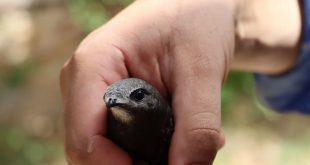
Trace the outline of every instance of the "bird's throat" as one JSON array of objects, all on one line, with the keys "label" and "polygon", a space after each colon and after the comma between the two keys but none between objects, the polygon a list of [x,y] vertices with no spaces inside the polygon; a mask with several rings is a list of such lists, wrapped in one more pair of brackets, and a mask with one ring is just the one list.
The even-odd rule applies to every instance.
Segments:
[{"label": "bird's throat", "polygon": [[111,107],[110,109],[112,114],[117,121],[124,124],[130,124],[133,120],[134,118],[135,117],[131,114],[126,110],[120,107]]}]

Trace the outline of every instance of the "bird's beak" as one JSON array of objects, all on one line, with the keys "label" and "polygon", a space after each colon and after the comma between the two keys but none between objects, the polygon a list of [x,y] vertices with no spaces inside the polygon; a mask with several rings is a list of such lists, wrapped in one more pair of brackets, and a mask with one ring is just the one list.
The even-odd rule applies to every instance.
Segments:
[{"label": "bird's beak", "polygon": [[122,98],[118,98],[111,96],[110,97],[106,96],[105,95],[104,99],[107,107],[109,108],[118,106],[120,107],[124,106],[127,102],[123,99]]},{"label": "bird's beak", "polygon": [[114,103],[115,105],[116,100],[111,98],[110,98],[106,100],[105,99],[106,106],[109,108],[113,107]]},{"label": "bird's beak", "polygon": [[105,94],[104,99],[107,107],[111,113],[112,116],[114,116],[114,118],[120,122],[125,124],[129,124],[133,119],[133,116],[124,108],[126,108],[126,104],[128,104],[128,102],[124,101],[126,100],[119,97],[117,98],[113,96],[106,96]]}]

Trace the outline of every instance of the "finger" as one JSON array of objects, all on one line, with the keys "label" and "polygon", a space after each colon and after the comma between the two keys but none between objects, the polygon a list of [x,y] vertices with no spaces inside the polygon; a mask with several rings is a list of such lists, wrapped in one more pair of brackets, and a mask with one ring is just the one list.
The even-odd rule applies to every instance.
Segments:
[{"label": "finger", "polygon": [[177,89],[177,94],[173,100],[173,104],[175,111],[175,119],[176,121],[175,132],[173,136],[172,151],[174,159],[183,164],[197,163],[206,164],[212,164],[218,149],[222,146],[224,141],[220,131],[220,101],[219,103],[220,95],[220,88],[217,84],[205,83],[209,81],[201,81],[199,82],[190,82],[182,83],[182,86],[187,88]]},{"label": "finger", "polygon": [[[101,45],[100,51],[94,44],[83,43],[83,44],[77,52],[68,63],[63,70],[61,75],[62,91],[64,98],[65,112],[65,142],[68,159],[71,164],[102,164],[119,162],[115,164],[125,164],[129,162],[130,158],[110,141],[103,136],[106,135],[106,121],[107,111],[102,98],[107,85],[115,81],[123,78],[127,76],[127,72],[124,63],[124,58],[121,52],[111,46]],[[96,163],[92,161],[96,159]]]},{"label": "finger", "polygon": [[[201,57],[193,55],[191,56],[187,56],[179,54],[175,59],[175,65],[176,71],[174,72],[175,80],[173,87],[173,106],[175,117],[175,131],[173,136],[170,154],[170,164],[212,164],[218,149],[224,144],[224,137],[220,132],[221,121],[220,104],[220,99],[222,83],[226,73],[224,65],[216,59],[213,61],[207,58],[202,59]],[[187,55],[191,53],[183,53]]]},{"label": "finger", "polygon": [[226,141],[225,140],[225,136],[223,132],[220,132],[219,144],[218,149],[218,150],[222,149],[225,145]]},{"label": "finger", "polygon": [[89,162],[87,162],[87,165],[89,164],[94,165],[114,165],[118,164],[123,165],[128,165],[132,164],[130,157],[124,152],[126,151],[121,150],[113,143],[108,139],[107,139],[100,135],[98,135],[91,138],[91,144],[88,149],[88,152],[91,152]]}]

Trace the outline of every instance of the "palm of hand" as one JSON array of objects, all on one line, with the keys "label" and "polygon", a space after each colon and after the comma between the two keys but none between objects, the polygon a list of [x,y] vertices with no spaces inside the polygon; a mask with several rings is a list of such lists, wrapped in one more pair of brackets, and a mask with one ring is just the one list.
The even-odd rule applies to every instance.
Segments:
[{"label": "palm of hand", "polygon": [[[233,50],[233,22],[231,14],[225,10],[218,10],[225,7],[213,2],[217,8],[211,5],[204,6],[204,12],[196,12],[197,6],[188,2],[182,2],[178,5],[165,5],[161,2],[138,1],[107,24],[94,32],[83,41],[75,54],[66,64],[62,72],[61,80],[62,92],[65,104],[66,151],[68,159],[71,164],[130,164],[131,160],[127,154],[105,137],[107,112],[102,99],[103,93],[108,85],[118,80],[128,77],[136,77],[144,80],[155,86],[165,96],[172,95],[172,105],[175,115],[175,132],[173,136],[169,157],[170,164],[183,164],[194,163],[211,164],[217,151],[223,144],[223,137],[220,131],[220,91],[227,72],[229,60]],[[144,9],[145,16],[140,14],[137,9]],[[121,24],[129,19],[125,29]],[[157,5],[161,12],[152,10]],[[187,6],[186,10],[179,7]],[[180,8],[178,10],[174,9],[175,6]],[[159,12],[162,16],[158,16]]]}]

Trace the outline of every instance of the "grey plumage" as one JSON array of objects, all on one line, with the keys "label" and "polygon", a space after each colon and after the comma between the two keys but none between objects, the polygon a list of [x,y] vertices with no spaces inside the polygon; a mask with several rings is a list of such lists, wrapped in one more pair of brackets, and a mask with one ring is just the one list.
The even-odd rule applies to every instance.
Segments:
[{"label": "grey plumage", "polygon": [[157,89],[140,79],[132,78],[128,78],[116,82],[108,87],[104,96],[104,100],[109,110],[108,113],[108,135],[110,139],[130,154],[136,164],[151,165],[163,165],[167,164],[168,151],[173,130],[173,119],[171,109],[169,105],[161,96]]}]

